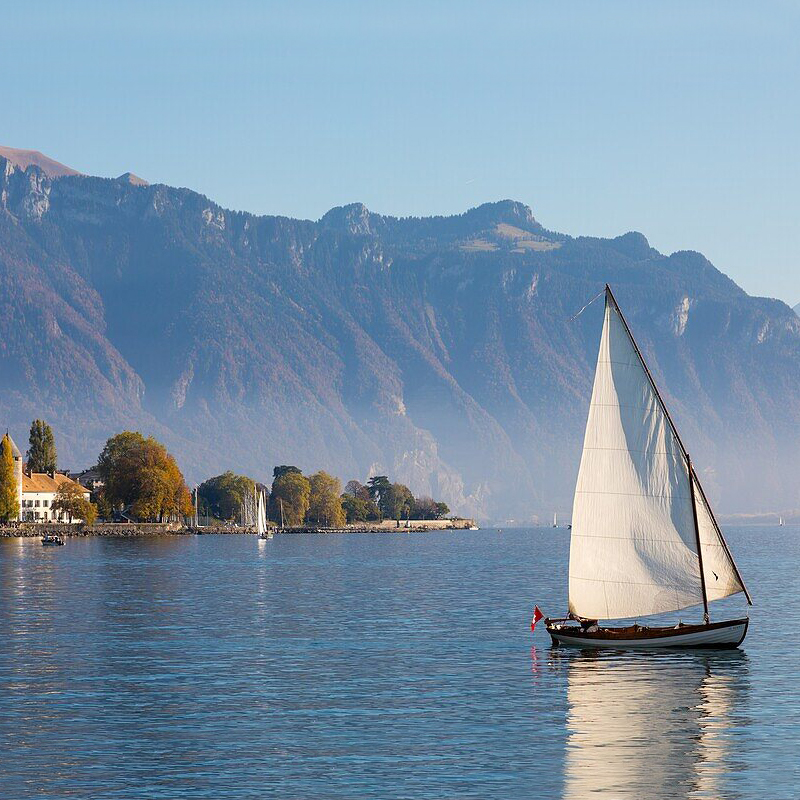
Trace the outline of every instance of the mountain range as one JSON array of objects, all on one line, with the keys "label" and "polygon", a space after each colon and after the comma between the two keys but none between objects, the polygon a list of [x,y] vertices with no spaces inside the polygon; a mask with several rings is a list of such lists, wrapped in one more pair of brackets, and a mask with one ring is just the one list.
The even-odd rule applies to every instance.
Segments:
[{"label": "mountain range", "polygon": [[572,316],[610,282],[713,500],[723,512],[800,508],[797,480],[800,448],[800,318],[781,301],[749,296],[698,252],[658,253],[639,232],[608,239],[563,235],[543,227],[524,203],[507,200],[483,205],[456,216],[394,218],[374,213],[357,203],[335,208],[316,221],[233,212],[188,189],[148,183],[129,173],[113,179],[85,176],[38,153],[0,148],[0,421],[24,442],[31,419],[42,416],[55,427],[61,465],[76,468],[93,464],[106,438],[124,428],[136,428],[165,441],[192,482],[230,468],[267,481],[275,463],[327,469],[345,480],[380,473],[448,502],[453,510],[485,520],[526,522],[570,509],[601,326],[601,301]]}]

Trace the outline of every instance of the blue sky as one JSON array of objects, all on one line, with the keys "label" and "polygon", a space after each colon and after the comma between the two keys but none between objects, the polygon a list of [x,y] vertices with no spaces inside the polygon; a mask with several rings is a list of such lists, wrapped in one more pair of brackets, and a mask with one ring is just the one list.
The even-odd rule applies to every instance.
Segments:
[{"label": "blue sky", "polygon": [[397,215],[452,214],[486,201],[512,197],[527,203],[545,226],[569,233],[611,236],[633,229],[642,231],[659,250],[698,249],[750,292],[800,303],[800,244],[796,236],[800,182],[800,47],[800,5],[795,2],[616,2],[415,2],[203,2],[73,2],[4,3],[0,72],[3,76],[0,144],[36,149],[92,175],[115,175],[130,170],[151,181],[192,187],[230,208],[318,219],[329,207],[359,200],[375,211]]}]

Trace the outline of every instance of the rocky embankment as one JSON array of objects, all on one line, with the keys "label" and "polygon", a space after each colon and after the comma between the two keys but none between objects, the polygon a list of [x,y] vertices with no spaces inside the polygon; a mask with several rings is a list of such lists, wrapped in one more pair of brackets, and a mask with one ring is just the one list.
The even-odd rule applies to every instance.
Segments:
[{"label": "rocky embankment", "polygon": [[177,523],[102,523],[89,526],[73,524],[32,524],[22,523],[17,525],[0,527],[0,538],[25,538],[38,537],[48,534],[53,535],[79,537],[91,536],[126,537],[157,535],[178,535],[190,533],[188,529]]}]

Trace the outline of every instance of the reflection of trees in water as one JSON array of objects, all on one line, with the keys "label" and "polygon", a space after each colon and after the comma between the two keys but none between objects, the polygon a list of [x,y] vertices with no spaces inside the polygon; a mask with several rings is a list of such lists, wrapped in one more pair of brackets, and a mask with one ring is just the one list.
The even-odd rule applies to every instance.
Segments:
[{"label": "reflection of trees in water", "polygon": [[564,797],[573,800],[591,797],[655,799],[674,798],[733,798],[741,796],[725,784],[742,768],[732,743],[738,715],[748,687],[747,655],[739,651],[723,653],[608,654],[575,653],[563,657],[567,662],[568,706],[566,722],[567,739],[564,772]]}]

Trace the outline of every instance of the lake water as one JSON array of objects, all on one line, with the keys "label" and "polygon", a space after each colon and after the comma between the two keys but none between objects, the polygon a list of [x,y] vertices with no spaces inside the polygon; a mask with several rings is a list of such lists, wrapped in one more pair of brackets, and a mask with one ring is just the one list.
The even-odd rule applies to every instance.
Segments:
[{"label": "lake water", "polygon": [[275,798],[306,800],[321,798],[592,798],[800,798],[799,538],[800,527],[730,529],[727,536],[756,603],[742,651],[603,655],[551,648],[543,628],[528,629],[534,601],[554,616],[565,610],[568,531],[552,529],[396,535],[281,536],[264,543],[251,536],[169,537],[137,540],[94,538],[69,540],[64,548],[42,548],[37,540],[0,540],[0,798],[12,800],[31,798]]}]

